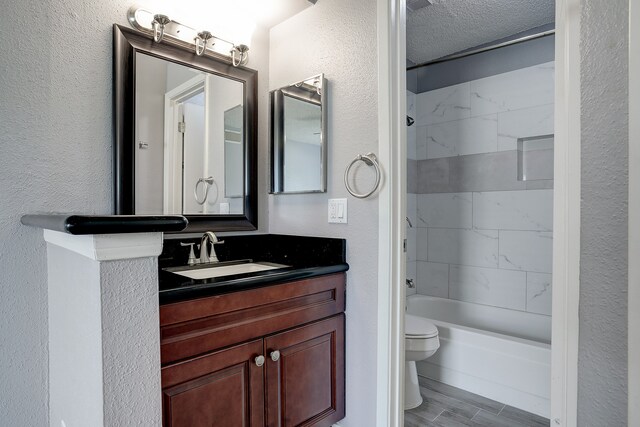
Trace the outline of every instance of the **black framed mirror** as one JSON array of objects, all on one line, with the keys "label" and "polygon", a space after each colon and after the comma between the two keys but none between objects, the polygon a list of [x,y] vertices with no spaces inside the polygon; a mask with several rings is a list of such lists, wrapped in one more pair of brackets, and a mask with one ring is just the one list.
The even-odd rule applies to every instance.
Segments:
[{"label": "black framed mirror", "polygon": [[114,92],[114,190],[116,214],[182,214],[188,218],[190,224],[183,232],[254,230],[257,226],[257,71],[244,67],[234,67],[230,60],[209,55],[197,56],[190,45],[176,41],[154,42],[152,36],[114,24],[113,66]]}]

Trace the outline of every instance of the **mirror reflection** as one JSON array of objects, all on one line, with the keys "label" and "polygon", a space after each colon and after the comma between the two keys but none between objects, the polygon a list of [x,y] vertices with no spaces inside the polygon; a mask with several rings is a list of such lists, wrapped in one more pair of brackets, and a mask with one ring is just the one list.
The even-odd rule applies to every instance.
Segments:
[{"label": "mirror reflection", "polygon": [[322,74],[295,84],[270,92],[271,110],[271,149],[272,169],[271,193],[305,193],[326,191],[326,144],[325,137],[326,95],[322,92],[326,87],[326,81]]},{"label": "mirror reflection", "polygon": [[136,119],[135,128],[136,153],[135,158],[135,214],[243,214],[244,200],[244,161],[245,145],[243,113],[244,86],[242,82],[208,73],[138,52],[136,58],[135,115]]}]

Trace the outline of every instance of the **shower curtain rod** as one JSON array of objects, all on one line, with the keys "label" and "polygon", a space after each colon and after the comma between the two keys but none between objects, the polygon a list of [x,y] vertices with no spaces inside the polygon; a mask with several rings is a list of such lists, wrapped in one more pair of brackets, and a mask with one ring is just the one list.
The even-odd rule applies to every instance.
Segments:
[{"label": "shower curtain rod", "polygon": [[473,55],[520,43],[555,34],[555,30],[550,30],[527,36],[486,47],[447,56],[429,61],[409,67],[407,67],[407,71],[435,64],[440,63]]}]

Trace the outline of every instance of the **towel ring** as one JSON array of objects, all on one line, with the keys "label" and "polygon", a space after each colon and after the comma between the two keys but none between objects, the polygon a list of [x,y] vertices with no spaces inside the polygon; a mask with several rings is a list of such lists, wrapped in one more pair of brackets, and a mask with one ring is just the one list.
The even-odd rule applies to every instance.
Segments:
[{"label": "towel ring", "polygon": [[[357,198],[365,198],[370,196],[377,190],[380,183],[380,169],[379,164],[377,158],[374,153],[371,152],[366,154],[357,156],[351,162],[347,168],[344,175],[344,183],[347,190],[351,195]],[[353,165],[359,161],[363,161],[366,165],[374,167],[376,175],[375,183],[373,187],[369,192],[362,194],[357,193],[349,186],[348,176]]]},{"label": "towel ring", "polygon": [[[209,188],[210,186],[214,184],[214,180],[212,176],[206,178],[203,177],[199,178],[194,188],[194,196],[196,201],[199,205],[203,205],[206,201],[208,196]],[[200,183],[204,183],[204,195],[202,200],[199,199],[198,194],[198,188]]]}]

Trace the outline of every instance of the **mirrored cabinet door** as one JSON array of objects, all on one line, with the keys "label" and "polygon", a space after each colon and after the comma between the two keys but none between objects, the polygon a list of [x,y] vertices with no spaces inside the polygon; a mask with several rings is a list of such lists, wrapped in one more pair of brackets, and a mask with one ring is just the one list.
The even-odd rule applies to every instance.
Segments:
[{"label": "mirrored cabinet door", "polygon": [[271,193],[276,194],[326,192],[326,153],[327,149],[326,134],[326,80],[321,74],[295,84],[272,91],[270,97],[271,177]]}]

